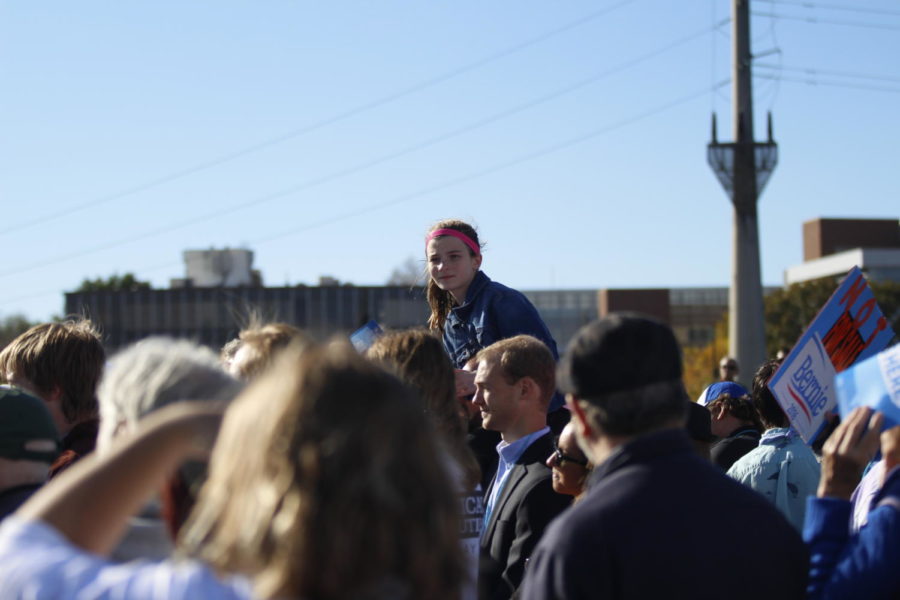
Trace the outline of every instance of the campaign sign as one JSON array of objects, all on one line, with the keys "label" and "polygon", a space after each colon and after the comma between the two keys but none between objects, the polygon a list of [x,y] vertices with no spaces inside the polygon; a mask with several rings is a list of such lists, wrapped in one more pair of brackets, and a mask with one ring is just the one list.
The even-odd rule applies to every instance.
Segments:
[{"label": "campaign sign", "polygon": [[823,422],[825,411],[835,407],[836,397],[833,384],[835,375],[835,370],[818,334],[813,333],[799,349],[788,369],[781,368],[769,384],[769,386],[794,428],[805,441],[813,439]]},{"label": "campaign sign", "polygon": [[371,320],[355,331],[350,336],[351,342],[357,351],[362,353],[371,347],[377,337],[381,335],[383,331],[376,321]]},{"label": "campaign sign", "polygon": [[[860,269],[855,266],[816,316],[768,384],[773,393],[794,427],[807,443],[812,442],[824,424],[824,413],[836,407],[836,395],[834,391],[834,375],[843,371],[852,365],[873,356],[885,348],[894,335]],[[816,384],[809,381],[810,390],[817,384],[819,388],[832,390],[825,395],[826,404],[823,409],[813,412],[808,404],[803,405],[810,411],[808,416],[788,390],[787,382],[782,380],[796,376],[801,377],[815,377]],[[816,369],[812,343],[824,352],[833,368],[829,373],[824,367]],[[808,400],[803,394],[798,394],[801,400]],[[818,403],[821,398],[815,396],[811,398]],[[807,423],[807,416],[811,417],[811,423]]]},{"label": "campaign sign", "polygon": [[837,375],[836,380],[836,389],[841,417],[845,418],[857,406],[867,406],[885,415],[885,428],[900,425],[900,343],[868,359]]}]

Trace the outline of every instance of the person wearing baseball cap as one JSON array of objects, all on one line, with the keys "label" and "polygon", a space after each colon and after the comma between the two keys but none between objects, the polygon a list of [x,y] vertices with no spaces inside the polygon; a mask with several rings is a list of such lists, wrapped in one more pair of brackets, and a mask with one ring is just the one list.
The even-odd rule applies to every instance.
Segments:
[{"label": "person wearing baseball cap", "polygon": [[59,439],[57,430],[50,413],[43,401],[21,390],[7,386],[0,386],[0,520],[13,512],[44,484],[47,479],[51,464],[58,454]]},{"label": "person wearing baseball cap", "polygon": [[583,499],[552,522],[532,555],[523,586],[522,600],[617,598],[690,598],[694,599],[741,598],[793,599],[804,595],[808,559],[800,536],[774,507],[761,496],[735,482],[695,451],[685,426],[689,401],[682,382],[682,359],[676,339],[669,326],[635,313],[614,313],[579,330],[560,363],[557,381],[570,409],[578,443],[595,466]]},{"label": "person wearing baseball cap", "polygon": [[49,410],[60,437],[60,452],[50,471],[51,479],[74,463],[94,450],[99,423],[96,390],[102,375],[106,357],[98,328],[88,319],[80,318],[61,322],[41,323],[20,334],[0,351],[0,380],[41,399]]}]

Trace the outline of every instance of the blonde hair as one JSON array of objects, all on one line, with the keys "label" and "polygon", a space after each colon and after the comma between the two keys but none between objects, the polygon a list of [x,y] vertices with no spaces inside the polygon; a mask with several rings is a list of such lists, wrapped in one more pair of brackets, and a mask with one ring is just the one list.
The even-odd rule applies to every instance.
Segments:
[{"label": "blonde hair", "polygon": [[412,393],[393,376],[359,356],[347,343],[286,349],[275,365],[246,391],[228,410],[211,460],[210,475],[180,541],[183,549],[223,572],[242,572],[254,578],[255,593],[261,597],[291,597],[341,599],[357,598],[399,585],[409,598],[457,599],[464,571],[458,539],[458,507],[428,424]]},{"label": "blonde hair", "polygon": [[310,341],[307,335],[297,327],[286,323],[275,322],[264,324],[253,324],[243,330],[239,334],[240,345],[233,350],[232,361],[240,349],[246,348],[245,359],[237,366],[235,375],[245,381],[257,377],[272,364],[275,356],[290,344],[295,342],[306,344]]},{"label": "blonde hair", "polygon": [[[450,292],[440,289],[433,279],[429,277],[426,287],[426,296],[431,312],[428,322],[429,329],[442,332],[448,315],[454,304],[454,300]],[[460,232],[472,240],[479,248],[483,248],[475,228],[463,221],[450,219],[437,222],[429,229],[429,233],[441,229],[450,229]],[[475,257],[476,253],[472,249],[468,248],[470,255]],[[437,236],[437,240],[444,236]]]}]

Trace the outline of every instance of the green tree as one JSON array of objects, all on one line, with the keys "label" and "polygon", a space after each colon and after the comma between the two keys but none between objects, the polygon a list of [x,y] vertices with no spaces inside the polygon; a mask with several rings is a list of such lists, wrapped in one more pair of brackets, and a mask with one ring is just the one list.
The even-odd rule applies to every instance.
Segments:
[{"label": "green tree", "polygon": [[[765,309],[767,352],[773,357],[780,347],[791,348],[839,285],[833,278],[823,278],[791,285],[767,296],[764,301]],[[900,282],[873,282],[869,282],[877,302],[895,333],[900,329]]]},{"label": "green tree", "polygon": [[687,346],[683,347],[684,373],[684,384],[690,399],[696,399],[707,386],[718,379],[718,365],[721,357],[728,354],[729,341],[728,332],[728,315],[727,310],[715,325],[713,339],[707,344],[703,346]]},{"label": "green tree", "polygon": [[149,282],[139,280],[131,273],[126,273],[122,275],[115,274],[105,279],[102,278],[92,279],[85,278],[75,292],[111,291],[129,291],[148,290],[152,288]]},{"label": "green tree", "polygon": [[387,285],[410,286],[423,285],[426,274],[425,270],[422,265],[422,261],[410,256],[399,266],[393,270],[386,284]]},{"label": "green tree", "polygon": [[878,303],[889,323],[896,334],[900,334],[900,282],[894,281],[887,281],[885,282],[871,282],[872,289]]},{"label": "green tree", "polygon": [[24,315],[18,314],[14,314],[3,318],[0,322],[0,349],[4,348],[7,344],[19,335],[38,323],[29,321]]}]

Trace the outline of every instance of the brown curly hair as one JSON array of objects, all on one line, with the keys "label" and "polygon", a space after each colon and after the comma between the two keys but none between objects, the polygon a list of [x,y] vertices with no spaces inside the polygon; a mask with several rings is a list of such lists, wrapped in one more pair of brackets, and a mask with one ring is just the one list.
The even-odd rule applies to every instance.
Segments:
[{"label": "brown curly hair", "polygon": [[757,410],[749,396],[734,397],[727,393],[720,395],[715,399],[707,404],[706,407],[712,414],[716,414],[720,408],[726,410],[726,413],[745,423],[750,423],[758,432],[762,433],[764,428]]}]

